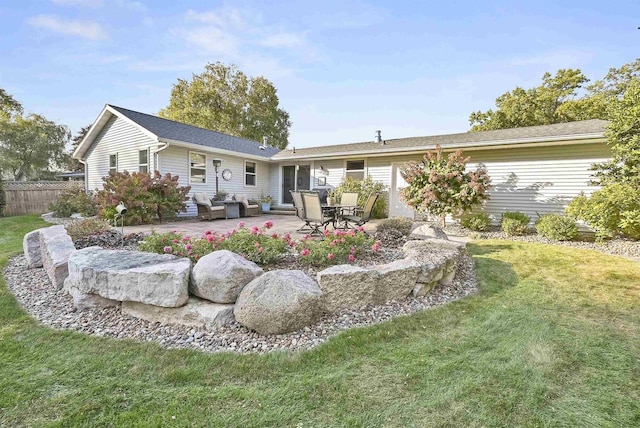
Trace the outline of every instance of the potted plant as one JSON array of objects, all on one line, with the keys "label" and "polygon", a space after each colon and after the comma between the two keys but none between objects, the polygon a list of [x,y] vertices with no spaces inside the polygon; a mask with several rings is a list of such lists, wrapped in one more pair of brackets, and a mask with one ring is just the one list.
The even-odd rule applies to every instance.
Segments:
[{"label": "potted plant", "polygon": [[334,206],[335,204],[335,194],[333,189],[328,189],[327,192],[327,205],[330,206]]},{"label": "potted plant", "polygon": [[261,208],[263,212],[269,212],[271,207],[272,202],[273,204],[273,199],[270,195],[264,196],[264,195],[259,198],[261,204]]},{"label": "potted plant", "polygon": [[219,190],[215,195],[214,200],[217,201],[224,201],[226,197],[228,194],[228,192],[224,190]]}]

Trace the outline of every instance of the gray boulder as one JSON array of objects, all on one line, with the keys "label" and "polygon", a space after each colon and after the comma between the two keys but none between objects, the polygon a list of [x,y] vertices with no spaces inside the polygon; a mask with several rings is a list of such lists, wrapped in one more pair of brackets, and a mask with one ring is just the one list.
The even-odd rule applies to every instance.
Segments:
[{"label": "gray boulder", "polygon": [[219,303],[234,303],[243,287],[264,272],[258,265],[233,252],[226,250],[219,250],[211,253],[201,258],[193,268],[191,280],[191,293],[202,298]]},{"label": "gray boulder", "polygon": [[211,331],[234,321],[233,311],[234,305],[230,304],[222,304],[214,303],[191,296],[185,306],[174,308],[161,307],[137,302],[126,301],[122,302],[122,313],[154,323],[181,325],[190,327],[203,328]]},{"label": "gray boulder", "polygon": [[404,244],[403,250],[408,259],[412,259],[418,262],[422,265],[421,272],[417,280],[416,286],[412,293],[415,297],[425,294],[439,284],[450,284],[453,280],[456,273],[459,260],[465,249],[465,244],[451,241],[437,240],[427,240],[421,241],[413,240]]},{"label": "gray boulder", "polygon": [[105,298],[96,294],[88,294],[80,292],[77,288],[73,287],[67,290],[73,299],[74,306],[77,310],[81,311],[89,309],[115,307],[120,305],[120,301]]},{"label": "gray boulder", "polygon": [[374,266],[371,268],[379,274],[376,285],[375,302],[380,304],[385,303],[391,300],[400,300],[406,298],[413,290],[422,271],[422,264],[413,259],[406,258],[406,259],[397,260],[387,264]]},{"label": "gray boulder", "polygon": [[74,244],[62,224],[54,226],[39,229],[40,233],[40,246],[41,250],[42,264],[53,286],[58,290],[62,288],[68,275],[68,268],[67,264],[71,255],[75,250]]},{"label": "gray boulder", "polygon": [[317,281],[322,291],[325,307],[328,312],[337,312],[343,309],[356,309],[366,305],[373,304],[378,302],[377,293],[378,282],[380,274],[376,271],[352,265],[344,264],[330,267],[317,273]]},{"label": "gray boulder", "polygon": [[70,290],[74,288],[84,294],[96,294],[106,298],[121,301],[133,301],[166,307],[178,307],[184,305],[188,299],[188,286],[191,267],[190,259],[176,257],[172,255],[119,250],[107,250],[100,247],[90,247],[73,252],[68,262],[69,276],[65,284],[66,289]]},{"label": "gray boulder", "polygon": [[322,292],[318,284],[301,271],[297,270],[272,270],[255,279],[245,286],[238,297],[234,309],[235,319],[241,324],[262,334],[279,334],[297,330],[313,323],[320,319],[323,313]]},{"label": "gray boulder", "polygon": [[23,248],[25,257],[29,268],[38,268],[43,266],[42,262],[42,258],[40,244],[40,229],[28,233],[24,236],[23,241]]},{"label": "gray boulder", "polygon": [[430,239],[449,240],[447,235],[440,227],[427,224],[419,226],[412,231],[409,238],[416,239]]}]

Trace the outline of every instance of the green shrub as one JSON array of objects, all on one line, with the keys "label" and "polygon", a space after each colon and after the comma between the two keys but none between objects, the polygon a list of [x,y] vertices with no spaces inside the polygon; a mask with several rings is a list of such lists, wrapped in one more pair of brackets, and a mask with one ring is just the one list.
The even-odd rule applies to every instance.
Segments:
[{"label": "green shrub", "polygon": [[165,253],[165,247],[180,243],[182,241],[183,235],[175,232],[158,233],[153,231],[150,235],[146,236],[143,241],[139,244],[138,249],[141,251],[156,253],[161,254]]},{"label": "green shrub", "polygon": [[391,218],[385,219],[378,224],[376,228],[376,232],[383,232],[392,231],[397,232],[403,236],[407,236],[411,233],[414,221],[408,218],[404,217],[395,217]]},{"label": "green shrub", "polygon": [[63,192],[58,199],[58,200],[50,205],[50,209],[54,212],[54,216],[59,217],[69,217],[75,213],[79,213],[85,217],[95,216],[97,213],[97,205],[92,196],[91,196],[81,187],[74,187]]},{"label": "green shrub", "polygon": [[472,231],[478,232],[487,231],[490,229],[490,219],[488,215],[484,213],[477,213],[473,214],[468,214],[461,218],[461,225],[466,228]]},{"label": "green shrub", "polygon": [[186,211],[186,202],[190,186],[178,187],[178,177],[168,173],[163,176],[156,170],[153,175],[137,172],[132,173],[125,172],[110,173],[108,177],[103,178],[103,185],[104,189],[98,192],[96,198],[100,207],[100,216],[111,220],[115,219],[116,211],[115,207],[121,202],[128,208],[124,220],[125,225],[150,224],[157,217],[161,223],[166,218],[174,218],[179,211]]},{"label": "green shrub", "polygon": [[380,241],[375,241],[365,233],[363,227],[357,230],[343,231],[342,230],[324,231],[325,239],[314,239],[307,234],[303,239],[296,247],[300,256],[300,260],[304,263],[315,266],[324,266],[336,264],[352,263],[358,257],[367,252],[372,251],[377,252],[380,248]]},{"label": "green shrub", "polygon": [[111,225],[103,219],[91,218],[81,220],[74,221],[67,225],[66,228],[68,235],[74,240],[81,239],[104,232],[111,229]]},{"label": "green shrub", "polygon": [[566,210],[567,214],[572,218],[581,220],[594,229],[599,240],[610,238],[621,235],[634,239],[640,239],[640,192],[633,185],[625,184],[612,184],[603,187],[588,197],[582,194],[572,200]]},{"label": "green shrub", "polygon": [[502,229],[507,236],[526,235],[529,231],[529,227],[530,217],[525,214],[521,212],[505,212],[502,216],[502,220],[501,225]]},{"label": "green shrub", "polygon": [[545,214],[540,216],[536,222],[536,229],[538,234],[549,239],[560,241],[568,241],[576,238],[578,234],[578,229],[574,220],[566,216],[557,214]]},{"label": "green shrub", "polygon": [[386,201],[384,194],[386,187],[383,183],[374,181],[369,175],[368,177],[361,181],[356,180],[351,177],[347,177],[339,186],[334,189],[333,193],[337,201],[339,201],[343,193],[359,193],[358,203],[360,207],[364,207],[368,198],[371,193],[377,192],[381,193],[372,210],[372,218],[385,218],[387,215],[387,208]]}]

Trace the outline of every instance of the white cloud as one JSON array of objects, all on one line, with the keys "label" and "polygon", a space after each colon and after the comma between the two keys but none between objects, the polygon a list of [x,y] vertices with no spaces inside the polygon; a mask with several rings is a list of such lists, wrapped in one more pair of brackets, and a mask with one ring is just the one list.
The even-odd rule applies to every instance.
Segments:
[{"label": "white cloud", "polygon": [[214,26],[203,26],[190,29],[175,30],[175,33],[183,37],[188,42],[198,47],[203,51],[211,53],[231,53],[237,46],[239,42],[234,36]]},{"label": "white cloud", "polygon": [[185,16],[186,20],[209,24],[225,28],[232,28],[241,29],[245,27],[245,20],[242,16],[241,12],[237,9],[229,8],[223,8],[215,11],[199,12],[189,9]]},{"label": "white cloud", "polygon": [[58,33],[85,38],[91,40],[98,40],[108,38],[107,32],[99,23],[92,21],[66,20],[52,15],[38,15],[31,17],[27,20],[28,24],[34,27],[47,29]]},{"label": "white cloud", "polygon": [[103,5],[103,0],[52,0],[52,2],[58,5],[67,6],[80,6],[95,7],[93,8],[99,7]]},{"label": "white cloud", "polygon": [[261,45],[269,47],[284,47],[288,48],[297,47],[303,45],[305,42],[302,36],[297,34],[291,33],[281,33],[268,36],[260,42]]}]

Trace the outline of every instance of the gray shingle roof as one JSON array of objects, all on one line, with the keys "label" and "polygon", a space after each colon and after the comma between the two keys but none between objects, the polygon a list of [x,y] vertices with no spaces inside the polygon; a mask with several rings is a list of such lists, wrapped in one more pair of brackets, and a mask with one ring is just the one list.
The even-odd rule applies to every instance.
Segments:
[{"label": "gray shingle roof", "polygon": [[497,145],[509,141],[510,143],[525,142],[532,139],[553,139],[576,136],[587,134],[603,135],[608,121],[593,119],[588,120],[549,125],[535,126],[509,129],[430,136],[404,138],[385,140],[385,145],[373,142],[374,141],[296,149],[295,153],[290,149],[282,150],[272,158],[277,159],[312,157],[326,155],[332,155],[364,153],[374,152],[379,153],[431,149],[438,145],[444,148],[449,146],[458,148]]},{"label": "gray shingle roof", "polygon": [[264,151],[259,148],[261,144],[255,141],[233,136],[219,132],[193,126],[147,114],[141,113],[112,105],[108,105],[112,108],[125,116],[134,122],[161,138],[196,144],[208,147],[232,151],[240,153],[269,158],[278,153],[280,149],[273,147],[267,147]]}]

